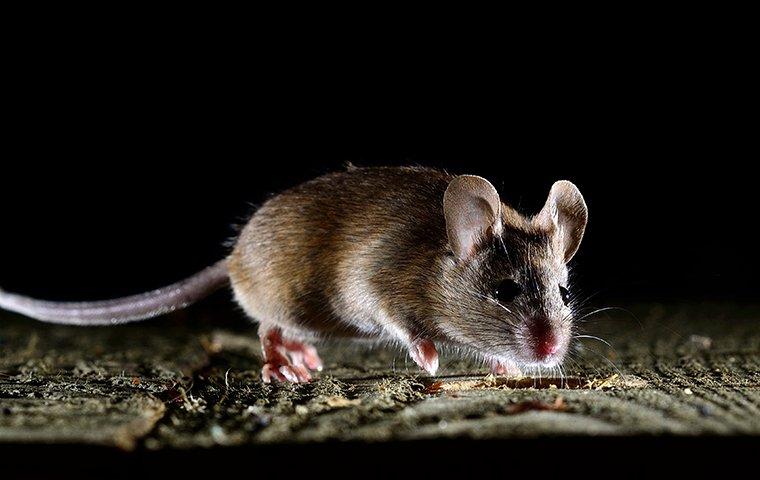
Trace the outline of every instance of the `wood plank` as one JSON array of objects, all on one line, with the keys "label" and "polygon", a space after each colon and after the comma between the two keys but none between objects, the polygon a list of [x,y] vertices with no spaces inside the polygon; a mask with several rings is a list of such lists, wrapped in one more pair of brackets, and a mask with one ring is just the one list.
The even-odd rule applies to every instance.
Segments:
[{"label": "wood plank", "polygon": [[327,367],[315,382],[307,385],[265,385],[259,381],[260,358],[253,328],[229,319],[229,312],[216,313],[227,320],[221,329],[216,318],[205,322],[191,310],[184,323],[169,319],[124,327],[89,329],[55,327],[5,315],[0,324],[0,443],[42,442],[110,445],[128,449],[137,446],[155,449],[264,444],[290,442],[426,440],[448,438],[501,439],[553,436],[712,435],[760,435],[760,308],[723,304],[686,305],[633,305],[629,312],[602,313],[583,326],[589,333],[603,337],[615,347],[586,338],[560,378],[556,372],[541,372],[541,378],[505,379],[489,377],[481,366],[445,355],[439,378],[422,376],[402,352],[383,349],[366,350],[355,345],[331,344],[321,350]]}]

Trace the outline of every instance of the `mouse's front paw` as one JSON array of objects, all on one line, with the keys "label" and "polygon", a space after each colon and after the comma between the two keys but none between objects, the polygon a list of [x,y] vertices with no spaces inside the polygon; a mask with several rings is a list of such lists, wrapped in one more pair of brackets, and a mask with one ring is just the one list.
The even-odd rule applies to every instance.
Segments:
[{"label": "mouse's front paw", "polygon": [[273,380],[281,382],[303,383],[311,381],[311,376],[305,368],[287,363],[277,362],[279,363],[269,362],[262,367],[262,379],[264,383],[271,383]]},{"label": "mouse's front paw", "polygon": [[435,375],[439,365],[439,357],[435,345],[431,340],[425,339],[418,339],[413,341],[409,348],[409,354],[418,366],[431,375]]},{"label": "mouse's front paw", "polygon": [[495,375],[501,376],[518,377],[523,377],[522,373],[520,369],[515,362],[511,361],[507,361],[493,360],[490,366],[491,372]]}]

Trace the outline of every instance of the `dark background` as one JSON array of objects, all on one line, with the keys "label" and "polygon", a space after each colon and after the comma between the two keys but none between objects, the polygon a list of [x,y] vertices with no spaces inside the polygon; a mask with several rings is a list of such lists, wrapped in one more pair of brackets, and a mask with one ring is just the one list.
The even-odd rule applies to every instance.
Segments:
[{"label": "dark background", "polygon": [[3,103],[0,262],[0,283],[5,289],[53,299],[97,299],[138,292],[175,281],[223,257],[235,228],[269,195],[350,162],[360,165],[427,165],[486,176],[498,187],[504,199],[528,214],[541,208],[552,182],[563,177],[577,183],[591,210],[588,232],[574,263],[578,287],[605,300],[755,299],[758,291],[757,206],[756,80],[739,32],[731,38],[676,37],[648,42],[642,35],[612,40],[581,35],[562,41],[493,44],[487,49],[453,43],[389,46],[379,42],[350,48],[344,40],[325,46],[282,40],[276,45],[234,44],[230,38],[186,40],[152,38],[142,43],[129,36],[103,45],[73,32],[64,42],[26,38],[22,48],[10,50]]},{"label": "dark background", "polygon": [[[223,256],[234,229],[270,194],[353,161],[357,165],[424,164],[491,178],[506,201],[529,213],[541,207],[552,181],[565,177],[580,186],[590,208],[590,224],[576,261],[577,285],[598,303],[643,301],[714,300],[757,301],[759,256],[757,245],[757,58],[754,16],[742,12],[698,11],[696,7],[616,12],[572,5],[573,13],[546,8],[535,15],[429,10],[419,17],[409,12],[325,12],[337,25],[290,5],[288,14],[192,11],[190,5],[168,12],[129,9],[111,12],[68,6],[39,8],[24,17],[3,12],[0,109],[0,287],[59,300],[107,298],[152,289],[193,273]],[[606,462],[631,468],[626,451],[661,457],[679,469],[742,466],[715,453],[731,452],[735,459],[746,459],[745,451],[721,438],[677,447],[633,439],[630,446],[608,441],[493,445],[487,451],[481,442],[447,456],[440,446],[402,451],[420,457],[387,465],[450,468],[456,458],[468,467],[510,455],[510,469],[549,458],[564,471],[576,465],[587,475]],[[103,467],[114,475],[114,464],[63,451],[59,461],[39,462],[53,454],[30,450],[12,454],[28,477],[30,463],[60,471],[62,465]],[[233,453],[254,473],[275,461],[250,463],[250,451]],[[185,457],[179,463],[160,456],[167,471],[200,464]],[[716,461],[694,462],[694,451],[709,453]],[[353,457],[335,448],[340,461]],[[376,456],[363,465],[378,465]]]}]

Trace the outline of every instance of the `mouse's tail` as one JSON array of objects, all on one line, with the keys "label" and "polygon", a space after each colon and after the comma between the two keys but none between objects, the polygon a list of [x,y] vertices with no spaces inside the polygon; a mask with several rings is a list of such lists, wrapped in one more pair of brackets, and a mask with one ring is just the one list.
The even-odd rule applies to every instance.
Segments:
[{"label": "mouse's tail", "polygon": [[0,308],[22,314],[41,321],[60,324],[87,326],[122,324],[151,318],[183,308],[211,294],[229,283],[226,259],[217,263],[186,279],[165,287],[149,292],[117,299],[91,302],[55,302],[35,299],[0,290]]}]

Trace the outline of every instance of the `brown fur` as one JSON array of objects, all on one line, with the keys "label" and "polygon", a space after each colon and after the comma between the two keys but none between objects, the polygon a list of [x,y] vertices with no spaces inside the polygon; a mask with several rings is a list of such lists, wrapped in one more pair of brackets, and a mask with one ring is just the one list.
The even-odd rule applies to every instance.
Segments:
[{"label": "brown fur", "polygon": [[[419,293],[429,280],[430,262],[445,245],[445,228],[440,201],[451,177],[443,172],[416,168],[378,168],[374,169],[355,169],[323,176],[277,195],[262,206],[243,230],[229,260],[229,271],[236,298],[250,315],[262,322],[272,321],[283,328],[313,334],[358,335],[373,333],[371,329],[357,329],[354,321],[367,321],[353,317],[360,313],[342,293],[354,281],[364,282],[380,295],[378,307],[391,308],[398,317],[411,315],[410,306],[418,303]],[[380,333],[383,326],[366,324]],[[437,206],[430,198],[439,198]]]},{"label": "brown fur", "polygon": [[[421,337],[454,344],[488,359],[532,363],[524,351],[530,347],[526,328],[535,316],[550,318],[551,326],[569,337],[570,311],[562,303],[557,286],[567,282],[566,262],[576,250],[585,226],[585,205],[572,184],[556,186],[543,212],[528,219],[500,202],[489,182],[474,176],[466,180],[464,194],[449,195],[454,199],[444,210],[444,196],[455,177],[441,171],[424,168],[352,168],[347,171],[325,175],[277,195],[263,205],[244,228],[227,263],[236,300],[249,315],[267,327],[280,327],[288,337],[304,339],[343,336],[388,340],[407,345]],[[511,315],[490,296],[495,284],[503,278],[516,278],[527,290],[510,306]],[[460,239],[472,238],[474,247],[463,255],[457,255]],[[473,215],[489,224],[473,225]]]}]

